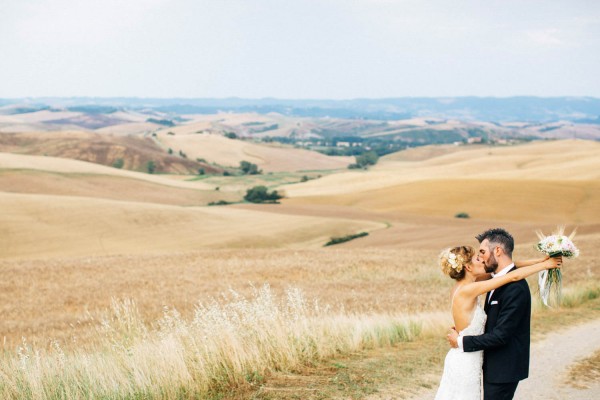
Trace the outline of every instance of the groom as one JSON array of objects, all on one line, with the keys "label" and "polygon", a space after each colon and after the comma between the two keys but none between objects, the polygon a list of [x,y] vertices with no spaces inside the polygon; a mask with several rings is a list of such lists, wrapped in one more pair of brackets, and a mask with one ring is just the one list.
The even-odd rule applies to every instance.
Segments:
[{"label": "groom", "polygon": [[[503,286],[488,293],[484,307],[487,317],[484,335],[459,337],[454,329],[448,337],[451,345],[467,352],[484,350],[483,373],[484,379],[484,400],[512,399],[519,381],[528,377],[529,367],[530,337],[531,296],[526,280],[520,280]],[[486,271],[496,277],[502,276],[515,268],[512,259],[514,244],[513,238],[506,230],[497,228],[486,231],[477,236],[480,245],[479,256],[485,264]]]}]

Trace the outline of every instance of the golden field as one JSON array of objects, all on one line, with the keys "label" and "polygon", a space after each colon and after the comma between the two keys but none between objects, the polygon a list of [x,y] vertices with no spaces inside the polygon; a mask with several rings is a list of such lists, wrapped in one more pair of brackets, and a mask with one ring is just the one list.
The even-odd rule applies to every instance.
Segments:
[{"label": "golden field", "polygon": [[[302,366],[340,354],[412,340],[421,335],[437,337],[449,323],[448,295],[452,282],[438,271],[435,258],[443,247],[459,244],[477,245],[473,235],[490,227],[503,226],[514,234],[517,244],[515,258],[534,258],[535,230],[549,231],[564,223],[569,231],[577,225],[581,258],[567,262],[564,271],[565,292],[599,288],[600,194],[600,146],[594,141],[534,142],[523,146],[413,149],[382,158],[378,165],[366,171],[337,170],[303,184],[295,174],[254,177],[209,177],[195,181],[180,175],[152,175],[56,157],[0,153],[0,231],[1,305],[4,318],[0,321],[5,357],[2,375],[22,374],[0,387],[5,397],[14,398],[24,381],[28,398],[79,398],[99,396],[126,398],[190,398],[193,393],[219,393],[277,371],[299,371]],[[278,205],[239,204],[223,207],[204,207],[211,200],[239,201],[246,187],[259,178],[288,196]],[[179,132],[168,136],[164,130],[156,140],[176,150],[208,135]],[[323,247],[330,237],[368,231],[369,236],[332,247]],[[286,168],[297,171],[296,165],[312,165],[313,155],[297,153],[300,161],[290,161]],[[90,392],[78,392],[77,382],[87,382]],[[227,142],[218,143],[214,154],[227,151]],[[157,366],[176,374],[152,375]],[[470,219],[453,218],[458,211],[470,214]],[[277,154],[265,167],[282,162]],[[162,361],[151,355],[155,353],[171,355]],[[276,154],[264,148],[259,158]],[[248,157],[249,149],[232,149]],[[123,392],[110,392],[116,384]],[[208,333],[211,322],[219,326]]]}]

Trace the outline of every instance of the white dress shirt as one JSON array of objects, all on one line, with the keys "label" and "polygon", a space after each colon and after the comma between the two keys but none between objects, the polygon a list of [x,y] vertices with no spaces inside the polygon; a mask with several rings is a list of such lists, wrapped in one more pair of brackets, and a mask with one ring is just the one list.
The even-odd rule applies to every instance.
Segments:
[{"label": "white dress shirt", "polygon": [[[511,263],[500,271],[500,272],[496,273],[492,273],[492,279],[494,279],[502,276],[505,275],[515,266],[514,263]],[[457,339],[458,348],[460,351],[464,351],[463,346],[463,337],[460,335]],[[488,301],[491,300],[494,290],[491,290],[489,296]]]},{"label": "white dress shirt", "polygon": [[[514,263],[511,263],[511,264],[502,269],[500,272],[496,273],[492,273],[492,277],[493,279],[505,275],[514,267]],[[488,301],[490,300],[494,292],[494,289],[490,291],[490,293]]]}]

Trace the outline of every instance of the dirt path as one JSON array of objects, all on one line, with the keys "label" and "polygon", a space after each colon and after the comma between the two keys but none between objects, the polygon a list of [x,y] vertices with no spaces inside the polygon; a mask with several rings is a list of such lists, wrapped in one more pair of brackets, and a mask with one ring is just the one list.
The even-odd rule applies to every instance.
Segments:
[{"label": "dirt path", "polygon": [[[550,400],[581,399],[581,400],[600,399],[600,382],[594,382],[589,389],[576,389],[565,383],[569,366],[575,362],[590,355],[595,351],[600,349],[600,319],[595,321],[575,326],[571,328],[547,335],[542,341],[532,343],[530,373],[529,378],[519,384],[514,400],[533,400],[537,399]],[[436,388],[432,390],[415,397],[411,400],[432,400],[435,395]],[[383,396],[378,399],[395,399],[391,396]],[[369,397],[374,400],[378,397]]]}]

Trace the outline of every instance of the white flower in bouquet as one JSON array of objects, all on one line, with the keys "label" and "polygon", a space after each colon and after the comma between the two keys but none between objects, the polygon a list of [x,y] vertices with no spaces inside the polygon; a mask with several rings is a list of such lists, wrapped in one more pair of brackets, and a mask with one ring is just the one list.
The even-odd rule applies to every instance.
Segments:
[{"label": "white flower in bouquet", "polygon": [[[567,258],[574,258],[579,256],[579,251],[572,240],[575,235],[576,231],[575,229],[568,237],[564,235],[564,227],[559,227],[556,232],[546,237],[540,230],[537,234],[540,240],[536,247],[537,250],[551,257],[561,256]],[[553,287],[557,304],[560,304],[561,297],[562,277],[561,269],[555,268],[549,270],[545,270],[539,273],[539,280],[538,280],[540,295],[544,304],[549,307],[548,300]]]}]

